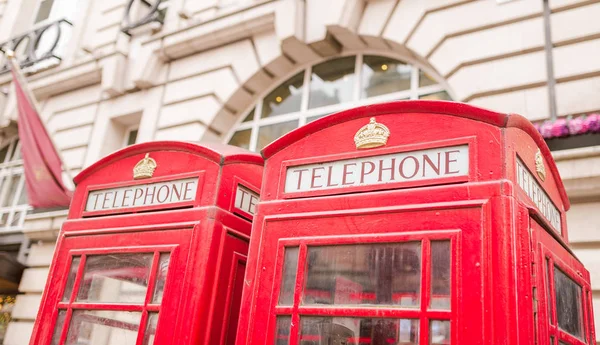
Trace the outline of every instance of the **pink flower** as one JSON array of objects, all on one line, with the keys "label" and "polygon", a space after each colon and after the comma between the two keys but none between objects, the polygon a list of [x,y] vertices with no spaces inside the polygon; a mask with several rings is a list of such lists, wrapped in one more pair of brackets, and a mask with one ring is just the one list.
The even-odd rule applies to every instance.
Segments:
[{"label": "pink flower", "polygon": [[567,125],[567,121],[564,119],[557,119],[552,125],[551,133],[552,137],[561,137],[566,136],[569,134],[569,130]]},{"label": "pink flower", "polygon": [[572,135],[576,135],[585,133],[588,130],[584,131],[583,128],[583,117],[581,116],[576,118],[568,120],[568,125],[569,133]]},{"label": "pink flower", "polygon": [[600,132],[600,114],[596,113],[592,114],[590,114],[584,121],[585,125],[588,127],[588,131],[592,133],[595,133]]},{"label": "pink flower", "polygon": [[552,138],[552,122],[550,121],[545,121],[545,122],[541,124],[539,130],[542,136],[547,139],[550,138]]}]

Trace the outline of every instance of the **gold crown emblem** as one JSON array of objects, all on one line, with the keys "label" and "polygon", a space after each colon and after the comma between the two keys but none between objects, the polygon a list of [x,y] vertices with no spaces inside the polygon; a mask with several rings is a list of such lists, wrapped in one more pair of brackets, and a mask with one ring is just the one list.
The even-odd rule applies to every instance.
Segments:
[{"label": "gold crown emblem", "polygon": [[538,150],[535,155],[535,159],[536,171],[538,175],[542,181],[545,181],[546,176],[546,172],[542,155],[539,149]]},{"label": "gold crown emblem", "polygon": [[386,145],[390,132],[388,128],[384,125],[376,122],[375,118],[371,118],[369,124],[364,126],[355,134],[354,139],[357,149],[361,149],[372,148],[378,147]]},{"label": "gold crown emblem", "polygon": [[154,171],[157,166],[157,164],[155,160],[149,157],[149,153],[147,153],[144,158],[137,163],[134,167],[133,171],[133,175],[134,179],[138,179],[151,178],[153,175]]}]

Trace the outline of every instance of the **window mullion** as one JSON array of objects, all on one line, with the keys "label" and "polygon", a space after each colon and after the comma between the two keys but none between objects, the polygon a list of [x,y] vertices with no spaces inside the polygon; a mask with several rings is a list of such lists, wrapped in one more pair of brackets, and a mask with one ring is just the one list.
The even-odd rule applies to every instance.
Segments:
[{"label": "window mullion", "polygon": [[410,86],[411,94],[411,99],[418,99],[419,78],[419,73],[418,69],[419,68],[414,65],[412,65],[411,74]]},{"label": "window mullion", "polygon": [[362,85],[362,69],[363,55],[359,53],[356,57],[355,62],[355,76],[356,76],[353,87],[353,98],[352,98],[354,102],[360,100],[361,89]]},{"label": "window mullion", "polygon": [[421,290],[420,323],[419,325],[420,329],[420,344],[428,344],[429,342],[428,338],[429,334],[429,319],[426,314],[426,312],[429,306],[431,278],[431,244],[429,239],[425,238],[422,242],[421,267]]},{"label": "window mullion", "polygon": [[293,311],[292,318],[292,324],[290,330],[290,345],[298,345],[300,330],[300,323],[299,308],[301,301],[301,297],[303,293],[304,282],[305,278],[305,272],[307,253],[307,248],[306,244],[301,244],[299,247],[299,253],[297,270],[296,275],[296,284],[294,290],[294,302],[292,310]]},{"label": "window mullion", "polygon": [[255,108],[255,112],[254,117],[252,121],[252,126],[249,147],[250,151],[256,151],[257,144],[258,138],[259,125],[259,121],[262,115],[262,111],[263,101],[262,98],[257,104]]}]

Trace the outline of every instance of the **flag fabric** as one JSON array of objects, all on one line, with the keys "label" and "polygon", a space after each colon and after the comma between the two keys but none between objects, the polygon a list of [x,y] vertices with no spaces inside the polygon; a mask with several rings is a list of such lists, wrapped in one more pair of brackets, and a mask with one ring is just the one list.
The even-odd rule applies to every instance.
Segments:
[{"label": "flag fabric", "polygon": [[33,208],[45,208],[68,207],[73,193],[64,186],[62,179],[62,162],[32,100],[28,97],[23,88],[17,63],[12,62],[12,73],[18,111],[18,132],[21,145],[28,202]]}]

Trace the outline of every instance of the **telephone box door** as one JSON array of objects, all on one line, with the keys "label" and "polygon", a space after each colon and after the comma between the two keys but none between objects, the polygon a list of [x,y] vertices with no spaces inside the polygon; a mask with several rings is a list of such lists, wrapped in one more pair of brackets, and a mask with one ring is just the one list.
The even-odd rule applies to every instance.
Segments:
[{"label": "telephone box door", "polygon": [[268,268],[273,267],[274,271],[262,269],[258,281],[261,290],[271,289],[270,293],[257,296],[258,300],[257,307],[251,316],[253,320],[268,320],[268,328],[257,327],[250,331],[249,344],[307,345],[356,344],[440,344],[459,343],[460,335],[466,332],[474,339],[482,339],[483,326],[474,321],[461,325],[457,316],[466,313],[479,315],[472,320],[483,320],[482,301],[462,297],[481,290],[483,276],[479,269],[482,255],[481,226],[482,205],[457,205],[453,208],[429,208],[425,210],[413,205],[319,212],[306,215],[280,215],[264,223],[264,233],[269,234],[269,241],[261,241],[258,267]]},{"label": "telephone box door", "polygon": [[595,342],[592,315],[592,304],[591,287],[589,283],[589,274],[580,261],[562,246],[543,228],[534,219],[530,219],[531,229],[536,246],[537,286],[538,310],[537,315],[538,337],[547,335],[548,339],[540,339],[540,343],[555,345],[581,345]]},{"label": "telephone box door", "polygon": [[[141,237],[139,233],[128,233],[76,236],[66,238],[58,250],[55,275],[48,277],[51,281],[49,294],[59,297],[53,313],[53,322],[44,323],[45,327],[55,326],[51,341],[44,339],[40,344],[62,345],[95,344],[145,345],[170,343],[176,336],[174,326],[177,318],[176,309],[182,294],[181,285],[176,282],[181,280],[189,250],[192,228],[175,230],[147,231]],[[170,297],[163,300],[163,295]]]}]

